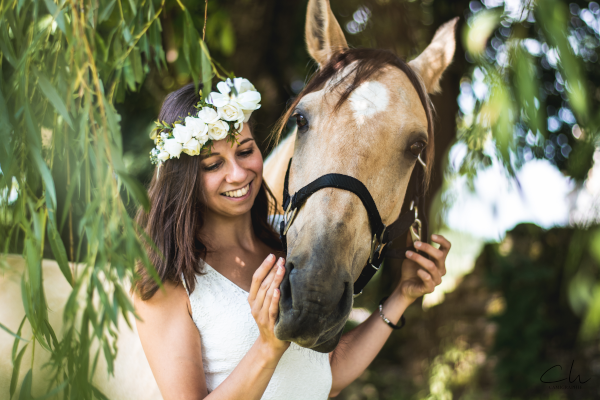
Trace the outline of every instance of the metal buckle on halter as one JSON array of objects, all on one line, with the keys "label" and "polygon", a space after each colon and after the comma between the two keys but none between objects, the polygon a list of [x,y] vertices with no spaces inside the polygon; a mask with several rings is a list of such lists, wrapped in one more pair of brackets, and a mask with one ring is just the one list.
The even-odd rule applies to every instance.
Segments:
[{"label": "metal buckle on halter", "polygon": [[284,216],[285,228],[283,232],[284,237],[287,233],[288,229],[289,229],[298,209],[296,208],[295,207],[293,211],[291,211],[292,202],[291,198],[287,209],[284,214]]},{"label": "metal buckle on halter", "polygon": [[359,296],[363,293],[362,289],[358,294],[353,294],[353,298],[355,298]]},{"label": "metal buckle on halter", "polygon": [[375,233],[372,240],[368,262],[376,271],[380,268],[376,268],[372,263],[373,255],[377,252],[381,253],[382,250],[385,245],[385,243],[383,243],[383,237],[387,226],[384,225],[384,228],[379,238],[378,239],[376,234]]},{"label": "metal buckle on halter", "polygon": [[[418,218],[418,209],[414,204],[414,199],[411,203],[410,209],[412,210],[414,206],[415,214],[415,220],[411,226],[410,226],[409,230],[413,243],[417,241],[421,241],[421,233],[422,223]],[[415,229],[415,225],[416,227],[416,232]]]}]

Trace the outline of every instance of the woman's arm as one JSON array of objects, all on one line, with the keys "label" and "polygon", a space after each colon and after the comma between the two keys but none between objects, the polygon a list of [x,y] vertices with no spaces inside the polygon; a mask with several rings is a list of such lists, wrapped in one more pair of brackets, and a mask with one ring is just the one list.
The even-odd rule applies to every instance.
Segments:
[{"label": "woman's arm", "polygon": [[[165,291],[159,290],[148,302],[135,297],[135,309],[143,321],[136,320],[139,335],[145,354],[164,400],[185,399],[242,399],[257,400],[261,398],[281,357],[289,345],[274,346],[264,335],[260,335],[251,348],[232,372],[214,391],[208,394],[202,360],[202,353],[200,335],[192,319],[188,296],[183,286],[165,282]],[[273,321],[277,314],[278,294],[275,290],[279,285],[282,274],[275,275],[278,264],[272,268],[274,261],[274,257],[272,262],[263,264],[256,273],[258,284],[265,283],[263,290],[254,290],[260,302],[254,310]]]},{"label": "woman's arm", "polygon": [[[450,248],[450,243],[440,235],[432,235],[432,240],[441,245],[439,250],[426,243],[415,242],[415,247],[431,256],[431,260],[412,252],[407,252],[407,258],[402,265],[402,277],[398,286],[383,304],[383,313],[392,323],[397,324],[407,307],[417,298],[426,293],[431,293],[441,282],[441,277],[446,274],[445,259]],[[332,371],[332,386],[330,397],[336,397],[341,390],[347,386],[362,374],[379,352],[393,330],[381,318],[377,310],[366,320],[352,330],[342,336],[338,345],[330,355],[330,360]]]}]

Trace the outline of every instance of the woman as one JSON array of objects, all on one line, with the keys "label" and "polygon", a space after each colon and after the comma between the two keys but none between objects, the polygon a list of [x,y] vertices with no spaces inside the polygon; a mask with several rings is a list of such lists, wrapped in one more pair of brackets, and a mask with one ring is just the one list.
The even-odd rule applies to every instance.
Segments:
[{"label": "woman", "polygon": [[[361,373],[377,354],[392,330],[376,315],[345,335],[355,343],[368,335],[372,344],[343,350],[362,353],[365,367],[358,368],[339,363],[332,369],[331,354],[322,354],[279,339],[274,335],[274,325],[278,314],[279,288],[285,266],[278,235],[267,221],[270,211],[275,209],[274,199],[262,179],[263,160],[252,134],[248,118],[258,104],[245,102],[240,98],[255,88],[247,81],[239,79],[229,84],[219,83],[220,93],[212,93],[208,100],[232,131],[240,130],[234,141],[220,132],[209,106],[198,109],[199,97],[191,84],[167,96],[161,110],[158,129],[167,128],[187,115],[185,126],[196,126],[195,135],[177,125],[173,132],[158,137],[159,147],[151,155],[160,166],[150,185],[151,212],[138,214],[138,221],[165,257],[151,251],[151,260],[165,289],[159,290],[154,278],[143,268],[138,269],[141,277],[136,286],[135,308],[142,321],[136,321],[143,348],[164,399],[324,399],[329,395],[335,395]],[[403,266],[402,280],[383,308],[384,314],[393,324],[397,323],[407,306],[422,294],[432,292],[445,273],[445,259],[450,245],[444,238],[434,236],[434,240],[442,245],[439,250],[425,243],[416,243],[417,248],[432,256],[432,262],[417,254],[410,254]],[[211,137],[210,147],[199,150],[197,140],[206,141]],[[200,122],[191,118],[197,114]]]}]

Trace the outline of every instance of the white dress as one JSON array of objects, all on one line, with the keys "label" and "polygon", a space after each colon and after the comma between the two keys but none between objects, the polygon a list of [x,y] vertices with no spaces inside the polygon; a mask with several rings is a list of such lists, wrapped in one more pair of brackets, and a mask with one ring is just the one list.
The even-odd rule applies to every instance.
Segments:
[{"label": "white dress", "polygon": [[[209,394],[229,376],[252,346],[260,334],[251,312],[247,292],[205,263],[207,273],[203,275],[196,275],[196,287],[190,298],[193,320],[199,331],[202,344],[202,359]],[[331,368],[329,362],[329,355],[301,347],[292,342],[279,362],[261,400],[327,400],[332,384]]]}]

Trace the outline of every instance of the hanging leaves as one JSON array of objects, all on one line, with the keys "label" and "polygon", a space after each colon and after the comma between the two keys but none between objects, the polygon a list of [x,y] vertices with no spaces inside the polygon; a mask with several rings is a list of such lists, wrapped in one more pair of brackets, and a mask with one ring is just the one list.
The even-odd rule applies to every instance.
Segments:
[{"label": "hanging leaves", "polygon": [[[19,399],[30,398],[34,369],[19,377],[20,365],[32,363],[25,356],[25,351],[39,346],[51,352],[49,364],[52,378],[47,393],[37,399],[50,398],[63,391],[75,399],[107,398],[92,383],[95,362],[103,356],[111,372],[117,349],[112,343],[118,332],[118,316],[122,313],[130,327],[134,310],[125,289],[138,261],[152,269],[138,235],[138,230],[124,203],[130,197],[147,210],[150,204],[145,188],[128,171],[123,158],[123,135],[120,124],[121,118],[113,104],[124,99],[126,90],[138,91],[152,65],[159,69],[166,67],[159,17],[164,10],[165,0],[133,1],[102,0],[71,2],[64,0],[8,0],[0,4],[0,189],[18,187],[16,200],[11,203],[0,201],[0,240],[3,250],[22,249],[26,265],[21,281],[21,298],[26,316],[16,333],[0,322],[0,328],[15,338],[12,354],[13,370],[10,386],[10,398],[20,389]],[[52,255],[72,289],[65,307],[60,338],[56,335],[48,317],[42,259]],[[216,70],[187,10],[180,3],[185,15],[183,52],[193,78],[209,87]],[[27,323],[31,328],[32,338],[22,338],[22,327]],[[99,344],[95,359],[90,354],[93,342]],[[158,280],[155,270],[150,274]]]},{"label": "hanging leaves", "polygon": [[580,182],[584,180],[593,164],[593,156],[600,137],[600,114],[591,110],[598,105],[589,92],[597,92],[589,80],[595,67],[595,58],[590,58],[589,53],[596,53],[598,48],[597,28],[586,28],[579,14],[560,0],[545,0],[521,3],[518,9],[513,9],[487,6],[472,14],[463,32],[463,40],[468,60],[474,64],[473,73],[462,82],[459,103],[462,112],[458,121],[459,138],[472,150],[460,166],[461,173],[481,168],[484,154],[498,159],[510,175],[524,163],[534,158],[546,158],[554,163],[569,176]]}]

